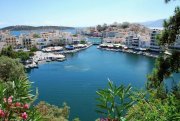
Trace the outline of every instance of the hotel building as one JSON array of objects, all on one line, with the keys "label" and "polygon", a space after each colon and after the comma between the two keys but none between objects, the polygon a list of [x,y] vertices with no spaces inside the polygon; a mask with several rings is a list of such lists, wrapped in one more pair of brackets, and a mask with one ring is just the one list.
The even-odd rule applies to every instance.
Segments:
[{"label": "hotel building", "polygon": [[159,52],[160,50],[160,45],[159,47],[158,42],[156,38],[157,35],[160,34],[160,30],[158,29],[152,29],[150,35],[150,50],[153,51]]}]

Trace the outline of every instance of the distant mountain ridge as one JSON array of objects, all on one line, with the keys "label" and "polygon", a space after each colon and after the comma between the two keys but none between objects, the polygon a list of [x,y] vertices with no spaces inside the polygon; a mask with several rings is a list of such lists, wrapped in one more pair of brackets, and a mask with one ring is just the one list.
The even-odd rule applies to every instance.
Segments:
[{"label": "distant mountain ridge", "polygon": [[[21,25],[18,25],[14,26],[10,26],[2,28],[0,30],[9,30],[14,31],[29,30],[60,30],[71,29],[75,29],[75,27],[58,26],[40,26],[34,27],[36,26]],[[153,21],[141,22],[137,22],[140,24],[146,26],[144,27],[153,28],[163,28],[163,23],[165,19],[160,19],[158,20]]]},{"label": "distant mountain ridge", "polygon": [[22,25],[19,25],[15,26],[10,26],[2,28],[0,30],[9,30],[14,31],[29,30],[51,30],[49,29],[55,30],[59,30],[72,29],[76,29],[74,27],[70,27],[60,26],[37,26],[39,27],[31,26]]},{"label": "distant mountain ridge", "polygon": [[142,22],[139,24],[145,25],[143,26],[149,27],[162,28],[163,27],[163,23],[165,19],[160,19],[158,20],[152,21]]}]

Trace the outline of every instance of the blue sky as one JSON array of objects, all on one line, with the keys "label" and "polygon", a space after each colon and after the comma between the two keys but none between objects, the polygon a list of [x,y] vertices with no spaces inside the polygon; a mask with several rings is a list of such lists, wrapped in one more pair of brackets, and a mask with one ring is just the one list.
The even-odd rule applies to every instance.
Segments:
[{"label": "blue sky", "polygon": [[99,24],[107,23],[109,24],[115,22],[121,22],[125,21],[132,22],[141,22],[167,18],[172,15],[175,7],[176,6],[180,5],[180,0],[166,4],[165,5],[164,0],[0,0],[0,27],[12,25],[32,25],[36,26],[43,25],[54,25],[71,26],[78,27],[93,26]]}]

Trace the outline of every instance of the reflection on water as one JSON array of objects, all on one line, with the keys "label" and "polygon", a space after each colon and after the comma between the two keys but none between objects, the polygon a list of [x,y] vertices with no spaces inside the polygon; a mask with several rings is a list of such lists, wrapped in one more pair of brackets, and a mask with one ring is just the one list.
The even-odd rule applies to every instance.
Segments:
[{"label": "reflection on water", "polygon": [[87,67],[85,67],[74,65],[65,65],[64,68],[65,70],[70,71],[77,71],[82,72],[89,71],[91,69]]}]

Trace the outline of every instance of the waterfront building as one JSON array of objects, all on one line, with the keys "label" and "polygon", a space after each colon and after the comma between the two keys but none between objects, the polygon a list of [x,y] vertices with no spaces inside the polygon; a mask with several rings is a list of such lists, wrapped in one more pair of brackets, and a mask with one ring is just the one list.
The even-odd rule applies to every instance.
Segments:
[{"label": "waterfront building", "polygon": [[160,30],[158,29],[152,29],[150,35],[150,50],[153,51],[160,51],[160,46],[158,44],[156,37],[159,33],[160,35]]},{"label": "waterfront building", "polygon": [[141,47],[142,42],[140,38],[140,35],[135,34],[133,31],[129,31],[131,32],[127,32],[129,33],[127,34],[125,42],[126,46],[128,46],[130,48],[136,48]]},{"label": "waterfront building", "polygon": [[140,47],[143,48],[149,48],[150,46],[150,38],[149,34],[142,34],[142,32],[139,36],[140,40]]},{"label": "waterfront building", "polygon": [[62,41],[60,41],[64,39],[65,38],[61,35],[57,36],[53,36],[49,37],[46,39],[47,45],[48,46],[54,46],[63,45]]},{"label": "waterfront building", "polygon": [[6,32],[0,31],[0,40],[1,42],[5,42],[6,38],[6,37],[10,37],[11,36],[9,32]]},{"label": "waterfront building", "polygon": [[43,48],[48,46],[48,40],[47,40],[43,38],[37,38],[36,40],[35,38],[35,43],[37,44],[35,44],[37,49],[42,50],[40,49],[44,49]]},{"label": "waterfront building", "polygon": [[97,32],[97,31],[93,33],[93,37],[101,37],[102,35],[102,33],[101,32]]},{"label": "waterfront building", "polygon": [[111,37],[107,37],[109,38],[104,38],[103,41],[103,43],[124,43],[125,42],[125,38],[119,38]]},{"label": "waterfront building", "polygon": [[106,33],[106,37],[117,37],[115,36],[119,33],[116,31],[111,31]]},{"label": "waterfront building", "polygon": [[132,32],[129,32],[126,38],[126,41],[125,42],[126,46],[131,47],[132,45],[132,41],[135,35],[134,32],[130,31]]},{"label": "waterfront building", "polygon": [[4,32],[0,31],[0,42],[4,41],[3,40],[3,33]]},{"label": "waterfront building", "polygon": [[33,47],[34,45],[35,47],[35,42],[36,40],[32,38],[26,37],[22,39],[23,47],[27,49],[29,49]]},{"label": "waterfront building", "polygon": [[150,41],[149,36],[145,35],[137,35],[131,32],[131,34],[130,32],[126,38],[125,45],[129,47],[130,48],[140,48],[138,47],[143,48],[148,48],[150,44],[150,43],[149,39]]},{"label": "waterfront building", "polygon": [[18,48],[19,44],[20,46],[19,39],[16,37],[11,35],[9,31],[0,31],[0,42],[3,42],[3,46],[4,48],[4,44],[5,42],[5,46],[12,46],[14,48]]},{"label": "waterfront building", "polygon": [[6,36],[5,41],[7,46],[13,46],[11,47],[15,48],[20,44],[17,38],[13,36]]},{"label": "waterfront building", "polygon": [[127,36],[127,32],[118,32],[116,33],[115,34],[115,38],[125,38],[123,37]]},{"label": "waterfront building", "polygon": [[179,34],[176,38],[176,40],[174,46],[176,49],[180,50],[180,36]]},{"label": "waterfront building", "polygon": [[140,41],[139,37],[133,37],[132,42],[132,47],[135,48],[141,47],[140,46]]},{"label": "waterfront building", "polygon": [[44,32],[40,33],[41,38],[42,38],[46,39],[50,37],[54,37],[59,35],[59,31],[54,31],[50,32]]},{"label": "waterfront building", "polygon": [[73,40],[73,44],[76,45],[76,44],[80,44],[80,40]]}]

